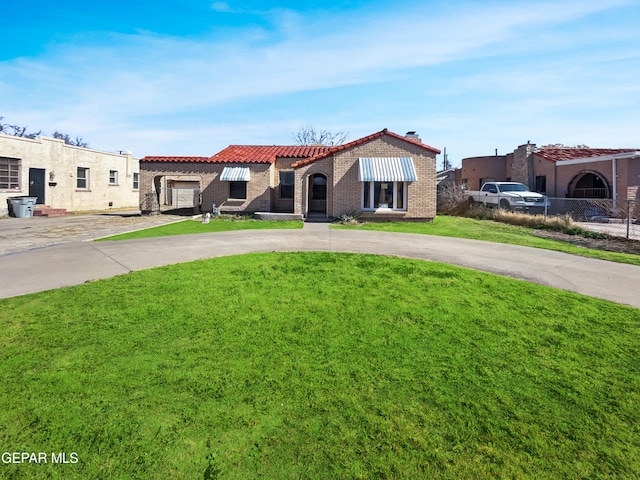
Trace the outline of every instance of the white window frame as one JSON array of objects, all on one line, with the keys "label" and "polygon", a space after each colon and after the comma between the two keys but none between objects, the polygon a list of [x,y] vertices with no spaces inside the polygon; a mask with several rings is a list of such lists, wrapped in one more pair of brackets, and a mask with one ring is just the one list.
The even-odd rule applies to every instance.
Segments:
[{"label": "white window frame", "polygon": [[[362,182],[361,197],[361,207],[363,211],[378,211],[382,210],[399,211],[407,211],[408,199],[408,186],[409,182],[393,181],[395,182],[387,181],[370,181],[368,182]],[[374,207],[375,201],[374,197],[375,187],[375,183],[393,183],[393,205],[389,207],[376,208]],[[398,193],[398,185],[404,184],[403,207],[399,208],[397,207]],[[369,205],[364,205],[365,197],[365,186],[369,183]]]},{"label": "white window frame", "polygon": [[[85,167],[77,167],[76,178],[76,190],[89,190],[90,182],[89,184],[90,176],[90,169]],[[80,181],[82,180],[86,186],[80,186]],[[80,175],[82,171],[82,176]]]},{"label": "white window frame", "polygon": [[118,171],[116,170],[110,170],[109,173],[109,185],[118,185]]},{"label": "white window frame", "polygon": [[139,173],[135,172],[133,174],[132,184],[132,188],[135,190],[139,190]]}]

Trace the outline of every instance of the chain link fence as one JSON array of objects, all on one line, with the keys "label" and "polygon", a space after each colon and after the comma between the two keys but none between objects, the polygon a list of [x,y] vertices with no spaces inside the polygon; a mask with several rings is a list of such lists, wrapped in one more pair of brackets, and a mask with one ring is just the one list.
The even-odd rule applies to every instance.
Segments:
[{"label": "chain link fence", "polygon": [[640,240],[640,200],[617,200],[592,198],[588,199],[566,198],[551,198],[545,215],[569,215],[580,227],[593,231],[633,240]]}]

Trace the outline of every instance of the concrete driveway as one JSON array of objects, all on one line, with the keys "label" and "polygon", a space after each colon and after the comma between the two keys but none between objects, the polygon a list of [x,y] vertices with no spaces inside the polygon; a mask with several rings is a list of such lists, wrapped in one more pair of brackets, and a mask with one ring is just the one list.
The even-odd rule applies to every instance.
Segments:
[{"label": "concrete driveway", "polygon": [[169,215],[140,216],[138,211],[121,211],[117,213],[105,213],[56,217],[8,218],[0,219],[0,255],[66,243],[91,240],[102,237],[165,224],[183,220],[185,217]]},{"label": "concrete driveway", "polygon": [[640,308],[640,267],[575,256],[557,252],[518,246],[463,239],[422,235],[352,230],[332,229],[326,224],[307,223],[302,230],[279,230],[239,231],[97,243],[75,240],[55,245],[0,256],[0,270],[3,274],[0,290],[0,298],[19,295],[77,284],[153,267],[221,256],[258,252],[332,251],[382,254],[438,261],[525,280]]}]

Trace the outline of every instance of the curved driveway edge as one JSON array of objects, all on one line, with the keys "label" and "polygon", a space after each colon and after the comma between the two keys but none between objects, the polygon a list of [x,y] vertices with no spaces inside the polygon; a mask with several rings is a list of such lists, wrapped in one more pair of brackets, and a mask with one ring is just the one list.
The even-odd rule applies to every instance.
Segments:
[{"label": "curved driveway edge", "polygon": [[380,254],[438,261],[524,280],[640,308],[640,267],[583,257],[541,249],[473,240],[425,235],[339,229],[329,229],[327,224],[306,224],[302,230],[278,230],[238,231],[141,239],[112,242],[76,242],[13,254],[0,256],[0,268],[4,278],[0,288],[0,299],[13,296],[83,283],[89,281],[154,267],[215,257],[257,252],[327,251]]}]

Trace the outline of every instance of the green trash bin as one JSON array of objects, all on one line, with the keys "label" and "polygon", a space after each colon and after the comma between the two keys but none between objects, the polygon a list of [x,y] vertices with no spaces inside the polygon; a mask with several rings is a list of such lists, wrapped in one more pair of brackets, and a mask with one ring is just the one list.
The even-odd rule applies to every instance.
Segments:
[{"label": "green trash bin", "polygon": [[10,197],[9,200],[11,204],[13,215],[17,218],[29,218],[33,216],[33,211],[38,197],[20,196],[22,197]]}]

